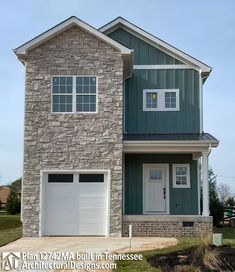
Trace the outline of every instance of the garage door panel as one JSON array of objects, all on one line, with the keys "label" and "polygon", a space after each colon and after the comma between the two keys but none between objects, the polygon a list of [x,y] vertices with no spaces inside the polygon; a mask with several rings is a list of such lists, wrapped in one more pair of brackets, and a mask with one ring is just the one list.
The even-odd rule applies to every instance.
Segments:
[{"label": "garage door panel", "polygon": [[62,211],[60,212],[67,211],[76,211],[77,209],[78,197],[70,199],[69,197],[60,198],[56,197],[51,197],[50,202],[51,203],[50,205],[52,212],[57,211]]},{"label": "garage door panel", "polygon": [[65,183],[47,182],[44,190],[45,194],[44,213],[44,234],[49,235],[106,235],[107,211],[107,181],[105,177],[102,182],[85,182],[84,175],[81,183],[74,179],[73,182]]},{"label": "garage door panel", "polygon": [[104,195],[102,196],[97,196],[85,195],[87,196],[82,195],[82,197],[80,194],[79,202],[79,206],[82,208],[90,207],[91,208],[105,208],[106,206],[106,200]]},{"label": "garage door panel", "polygon": [[79,226],[79,231],[81,234],[82,235],[105,235],[104,232],[104,228],[105,228],[104,224],[101,224],[95,223],[95,228],[91,228],[90,225],[90,223],[81,223]]}]

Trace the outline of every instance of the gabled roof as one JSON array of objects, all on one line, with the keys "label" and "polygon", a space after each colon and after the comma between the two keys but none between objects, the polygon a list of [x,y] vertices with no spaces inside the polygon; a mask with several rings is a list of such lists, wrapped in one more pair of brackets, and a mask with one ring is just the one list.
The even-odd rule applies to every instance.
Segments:
[{"label": "gabled roof", "polygon": [[29,50],[34,48],[63,32],[73,26],[77,26],[87,32],[103,41],[119,51],[124,55],[131,55],[132,51],[128,48],[115,41],[109,37],[98,30],[91,26],[74,16],[71,17],[55,26],[29,41],[14,50],[14,51],[17,56],[22,58],[25,54],[26,55]]},{"label": "gabled roof", "polygon": [[99,30],[107,35],[119,28],[122,28],[132,34],[145,41],[155,47],[165,52],[173,57],[178,59],[188,64],[193,66],[199,70],[207,76],[208,76],[212,69],[211,67],[178,49],[162,40],[147,32],[133,24],[121,17],[117,17],[117,18],[103,26]]}]

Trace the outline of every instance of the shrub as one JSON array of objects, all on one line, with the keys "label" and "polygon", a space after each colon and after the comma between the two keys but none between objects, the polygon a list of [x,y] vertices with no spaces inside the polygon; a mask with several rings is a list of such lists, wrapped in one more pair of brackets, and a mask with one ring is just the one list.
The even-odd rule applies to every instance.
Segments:
[{"label": "shrub", "polygon": [[210,215],[213,216],[213,225],[216,226],[220,224],[223,220],[224,216],[224,206],[222,202],[219,199],[217,191],[217,184],[216,177],[214,174],[212,169],[209,169],[209,193],[210,211]]},{"label": "shrub", "polygon": [[7,212],[7,213],[11,214],[15,214],[20,213],[20,211],[21,205],[20,200],[18,196],[17,191],[15,187],[16,186],[11,186],[10,192],[8,196],[5,208]]}]

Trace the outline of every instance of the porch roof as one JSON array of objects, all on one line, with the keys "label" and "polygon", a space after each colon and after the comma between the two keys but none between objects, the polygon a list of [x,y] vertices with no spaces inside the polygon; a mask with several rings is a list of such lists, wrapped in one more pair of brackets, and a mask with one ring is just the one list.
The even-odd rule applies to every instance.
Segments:
[{"label": "porch roof", "polygon": [[208,133],[183,133],[179,134],[123,134],[123,140],[124,152],[145,152],[143,151],[150,152],[174,152],[172,153],[178,152],[182,153],[183,152],[189,153],[200,152],[209,152],[211,147],[217,147],[219,143],[217,139]]},{"label": "porch roof", "polygon": [[182,133],[180,134],[124,134],[123,136],[123,140],[126,141],[198,141],[207,142],[218,145],[219,142],[215,137],[208,133]]}]

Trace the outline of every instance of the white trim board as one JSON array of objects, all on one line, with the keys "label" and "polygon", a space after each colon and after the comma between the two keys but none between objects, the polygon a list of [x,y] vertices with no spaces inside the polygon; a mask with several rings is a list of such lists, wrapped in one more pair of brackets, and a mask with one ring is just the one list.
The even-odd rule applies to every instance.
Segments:
[{"label": "white trim board", "polygon": [[178,59],[184,62],[194,66],[198,68],[201,72],[209,74],[211,72],[212,68],[209,66],[200,61],[185,53],[173,46],[147,32],[133,24],[121,17],[119,17],[100,28],[99,30],[107,35],[114,31],[118,28],[122,28],[130,33],[143,40],[157,48]]},{"label": "white trim board", "polygon": [[73,16],[60,23],[43,33],[22,45],[15,49],[14,50],[14,51],[17,56],[21,56],[26,55],[28,50],[35,48],[41,44],[63,32],[73,26],[77,26],[84,30],[85,31],[105,42],[111,46],[118,50],[124,55],[131,55],[132,51],[126,47],[117,42],[101,32],[74,16]]},{"label": "white trim board", "polygon": [[195,69],[195,67],[193,66],[182,64],[173,64],[167,65],[169,64],[165,64],[163,65],[134,65],[133,68],[135,70],[154,70],[165,69],[163,70],[172,69]]}]

